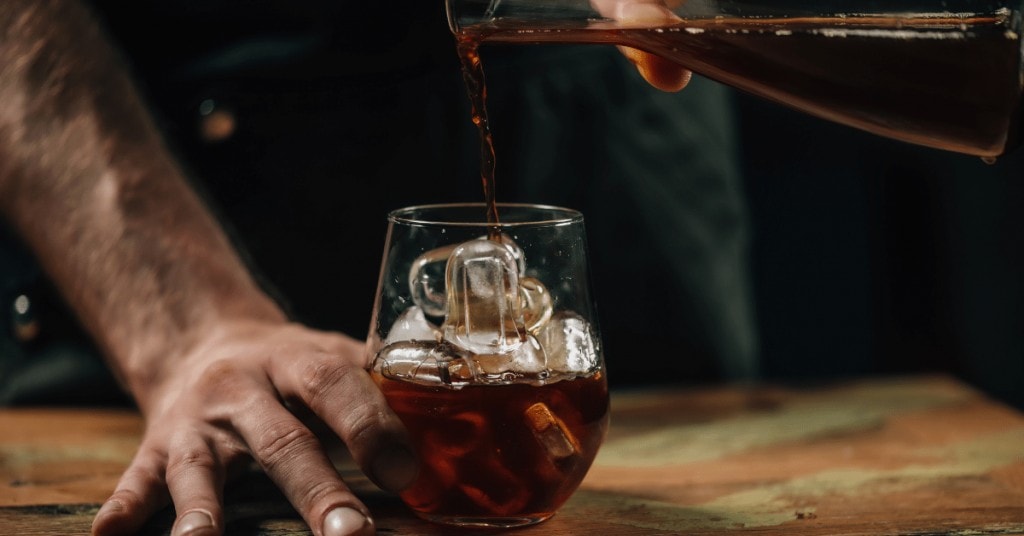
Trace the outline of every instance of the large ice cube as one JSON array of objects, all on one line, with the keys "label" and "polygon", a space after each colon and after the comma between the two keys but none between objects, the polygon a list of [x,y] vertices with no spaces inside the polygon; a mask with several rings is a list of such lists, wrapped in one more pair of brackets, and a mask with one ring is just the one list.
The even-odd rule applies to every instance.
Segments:
[{"label": "large ice cube", "polygon": [[[446,300],[446,264],[452,253],[461,244],[450,244],[427,251],[414,260],[410,269],[408,277],[408,285],[413,302],[423,310],[427,316],[438,318],[445,316]],[[522,275],[525,271],[525,256],[523,250],[507,235],[501,234],[500,243],[510,252],[516,263],[517,274]],[[486,236],[477,238],[479,240],[488,240]]]},{"label": "large ice cube", "polygon": [[538,341],[544,349],[548,368],[555,373],[585,373],[593,371],[598,364],[596,339],[588,322],[579,315],[570,311],[560,311],[552,315],[551,319],[537,335]]},{"label": "large ice cube", "polygon": [[[403,368],[405,376],[432,378],[441,383],[452,383],[451,377],[486,383],[509,383],[522,380],[546,382],[550,377],[545,345],[557,346],[564,363],[566,337],[550,333],[548,328],[553,310],[553,298],[540,280],[524,275],[526,267],[524,251],[508,236],[502,235],[500,242],[484,237],[426,252],[413,263],[409,283],[415,306],[403,312],[390,331],[385,344],[392,345],[404,341],[443,341],[440,346],[395,346],[387,349],[386,356],[395,351],[393,368]],[[434,329],[426,316],[436,317],[440,311],[445,315],[440,330]],[[438,270],[441,260],[447,261],[443,286],[438,283]],[[438,304],[441,294],[446,298],[442,312]],[[544,343],[538,339],[543,334],[553,342]],[[408,352],[420,352],[420,357],[406,356]],[[441,352],[441,361],[432,354],[436,350]],[[579,341],[570,338],[569,343],[579,345]]]},{"label": "large ice cube", "polygon": [[524,342],[526,333],[520,300],[519,279],[519,260],[510,245],[485,239],[477,239],[462,243],[450,254],[446,270],[447,292],[447,304],[446,317],[442,329],[444,339],[476,354],[502,355],[512,353]]},{"label": "large ice cube", "polygon": [[[500,234],[500,241],[512,254],[516,262],[517,272],[521,277],[525,272],[526,266],[525,254],[519,245],[510,237],[506,234]],[[482,237],[479,239],[485,239],[488,237]]]}]

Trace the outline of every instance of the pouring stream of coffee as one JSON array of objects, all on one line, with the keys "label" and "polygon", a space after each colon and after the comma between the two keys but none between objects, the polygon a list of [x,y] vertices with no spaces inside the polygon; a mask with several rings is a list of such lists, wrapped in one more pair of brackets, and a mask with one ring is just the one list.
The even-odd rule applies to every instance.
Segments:
[{"label": "pouring stream of coffee", "polygon": [[471,103],[472,120],[479,130],[480,138],[481,178],[485,200],[489,230],[488,236],[491,240],[500,241],[499,218],[495,194],[495,150],[486,107],[487,92],[484,72],[478,49],[480,44],[472,39],[461,39],[457,40],[457,49],[462,65],[463,75]]}]

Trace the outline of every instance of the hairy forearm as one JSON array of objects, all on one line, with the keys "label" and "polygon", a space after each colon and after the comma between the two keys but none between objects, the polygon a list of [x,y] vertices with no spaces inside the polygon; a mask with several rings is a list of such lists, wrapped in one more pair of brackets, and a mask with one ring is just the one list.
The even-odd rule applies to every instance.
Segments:
[{"label": "hairy forearm", "polygon": [[150,387],[154,375],[172,364],[175,357],[204,337],[223,318],[282,319],[280,310],[258,289],[212,217],[190,189],[148,115],[123,66],[88,11],[75,0],[5,0],[0,3],[0,211],[18,229],[126,383],[137,396]]}]

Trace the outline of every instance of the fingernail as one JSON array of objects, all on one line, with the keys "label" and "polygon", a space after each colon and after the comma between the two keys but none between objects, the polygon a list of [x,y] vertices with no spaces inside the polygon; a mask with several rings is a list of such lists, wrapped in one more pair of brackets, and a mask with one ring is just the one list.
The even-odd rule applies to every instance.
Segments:
[{"label": "fingernail", "polygon": [[401,446],[393,446],[387,448],[375,457],[371,464],[371,469],[376,482],[386,490],[394,492],[400,491],[412,483],[418,473],[418,464],[409,450]]},{"label": "fingernail", "polygon": [[202,528],[208,528],[213,527],[212,517],[206,511],[196,510],[188,513],[181,517],[175,525],[171,536],[181,536]]},{"label": "fingernail", "polygon": [[368,535],[373,534],[372,522],[360,512],[352,508],[346,507],[338,507],[328,513],[324,520],[323,532],[324,536],[345,536]]}]

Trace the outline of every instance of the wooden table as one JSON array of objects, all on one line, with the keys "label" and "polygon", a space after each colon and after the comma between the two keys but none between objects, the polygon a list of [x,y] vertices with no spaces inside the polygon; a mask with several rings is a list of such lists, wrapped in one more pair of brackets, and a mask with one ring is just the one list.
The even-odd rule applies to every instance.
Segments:
[{"label": "wooden table", "polygon": [[[606,443],[582,487],[558,515],[541,525],[509,533],[525,535],[642,535],[749,533],[768,534],[857,534],[954,535],[1024,534],[1024,416],[948,378],[930,377],[849,382],[825,387],[790,389],[768,387],[614,392],[612,426]],[[0,534],[88,534],[92,516],[111,490],[136,448],[142,425],[136,413],[113,410],[17,409],[0,411]],[[254,473],[228,493],[228,534],[310,534],[264,476]],[[415,519],[396,498],[377,491],[342,459],[341,469],[374,513],[381,535],[438,535],[452,532]],[[168,532],[173,513],[166,511],[152,521],[146,532],[161,535]]]}]

